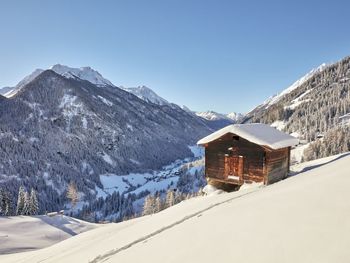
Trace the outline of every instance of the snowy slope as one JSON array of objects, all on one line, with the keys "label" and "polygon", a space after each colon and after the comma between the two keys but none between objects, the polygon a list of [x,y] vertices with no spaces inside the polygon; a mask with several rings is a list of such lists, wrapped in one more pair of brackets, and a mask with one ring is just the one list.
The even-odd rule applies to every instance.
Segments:
[{"label": "snowy slope", "polygon": [[110,81],[104,78],[103,77],[100,73],[90,67],[73,68],[66,66],[58,64],[54,65],[50,69],[56,72],[56,73],[68,78],[73,78],[77,77],[83,80],[86,80],[98,86],[114,86]]},{"label": "snowy slope", "polygon": [[[241,123],[256,123],[256,122],[269,124],[287,133],[292,134],[307,143],[311,143],[304,153],[304,160],[316,159],[344,151],[349,151],[350,149],[347,144],[349,131],[342,124],[342,116],[349,112],[350,74],[350,57],[346,57],[339,61],[328,65],[324,64],[313,70],[297,81],[278,95],[259,105],[245,116]],[[321,141],[319,141],[320,136],[325,138]],[[316,144],[319,150],[315,150]],[[334,142],[340,140],[339,144]]]},{"label": "snowy slope", "polygon": [[1,88],[0,91],[0,95],[3,95],[7,93],[12,90],[13,90],[13,87],[3,87],[5,88]]},{"label": "snowy slope", "polygon": [[3,95],[8,98],[12,97],[13,96],[23,87],[32,81],[45,70],[39,69],[37,69],[20,81],[16,86],[12,88],[8,88],[8,91],[5,93],[1,95]]},{"label": "snowy slope", "polygon": [[240,121],[243,117],[244,115],[242,113],[232,112],[228,114],[227,113],[226,117],[234,121],[235,122],[236,122]]},{"label": "snowy slope", "polygon": [[44,248],[73,236],[97,227],[100,225],[93,224],[66,216],[57,215],[52,217],[46,216],[24,216],[0,217],[0,254],[14,253]]},{"label": "snowy slope", "polygon": [[234,123],[241,119],[243,115],[241,113],[231,112],[233,113],[226,114],[218,113],[214,111],[206,111],[204,112],[195,112],[196,115],[203,118],[207,120],[213,121],[218,120],[227,120],[232,122],[233,123]]},{"label": "snowy slope", "polygon": [[133,94],[143,100],[147,102],[150,102],[154,104],[161,105],[170,105],[170,103],[168,101],[161,97],[157,94],[151,89],[145,86],[140,86],[138,87],[129,87],[131,88],[119,87],[122,89],[128,92]]},{"label": "snowy slope", "polygon": [[318,67],[313,69],[305,75],[296,81],[290,86],[284,90],[280,93],[270,98],[263,103],[263,105],[267,108],[272,105],[279,101],[283,96],[291,92],[299,87],[308,80],[316,74],[323,71],[328,65],[325,62]]},{"label": "snowy slope", "polygon": [[[49,68],[54,71],[58,74],[63,76],[67,78],[77,78],[88,81],[98,86],[114,86],[110,81],[102,77],[100,73],[89,67],[74,68],[58,64],[57,64]],[[4,96],[9,98],[13,96],[26,85],[35,79],[39,75],[45,71],[42,69],[37,69],[23,79],[14,87],[7,87],[0,90],[0,94]]]},{"label": "snowy slope", "polygon": [[195,114],[198,116],[208,120],[214,120],[225,119],[229,119],[223,114],[222,114],[212,111],[206,111],[204,112],[196,112]]},{"label": "snowy slope", "polygon": [[236,192],[218,195],[212,195],[190,199],[157,214],[95,229],[66,240],[46,249],[31,252],[0,256],[1,262],[71,262],[243,262],[350,262],[350,252],[348,246],[350,239],[350,203],[345,201],[350,199],[348,168],[350,164],[350,155],[346,154],[331,160],[321,160],[316,165],[304,166],[304,170],[309,170],[270,186],[259,188],[249,188]]}]

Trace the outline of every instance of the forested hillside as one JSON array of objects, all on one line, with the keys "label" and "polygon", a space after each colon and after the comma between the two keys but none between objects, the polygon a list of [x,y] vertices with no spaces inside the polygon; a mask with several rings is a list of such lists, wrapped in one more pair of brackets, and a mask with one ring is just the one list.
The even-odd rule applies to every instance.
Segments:
[{"label": "forested hillside", "polygon": [[[27,78],[24,84],[18,86],[9,98],[0,96],[0,187],[6,190],[16,203],[19,187],[23,185],[28,192],[33,188],[37,192],[40,205],[40,212],[62,209],[68,202],[66,194],[68,184],[72,182],[76,185],[81,205],[87,205],[98,197],[104,186],[101,182],[101,175],[126,175],[137,172],[142,173],[158,170],[176,160],[194,156],[189,147],[195,144],[198,139],[208,134],[211,130],[200,118],[188,113],[175,105],[158,105],[146,102],[130,93],[109,84],[101,75],[89,68],[78,69],[71,72],[59,71],[62,75],[50,70],[43,71],[33,78]],[[145,194],[141,192],[137,195],[123,196],[121,207],[129,207],[131,202]],[[78,76],[100,81],[95,83],[79,78]],[[124,194],[124,189],[115,189],[120,195]],[[59,69],[65,70],[61,65]]]},{"label": "forested hillside", "polygon": [[350,150],[350,136],[348,123],[344,123],[341,117],[350,112],[350,57],[347,57],[336,63],[326,66],[315,72],[302,83],[294,89],[282,96],[277,97],[273,103],[268,102],[260,105],[252,111],[247,114],[243,122],[261,122],[277,126],[284,131],[293,134],[301,139],[309,142],[313,142],[306,151],[304,158],[307,160],[318,158],[341,152]]}]

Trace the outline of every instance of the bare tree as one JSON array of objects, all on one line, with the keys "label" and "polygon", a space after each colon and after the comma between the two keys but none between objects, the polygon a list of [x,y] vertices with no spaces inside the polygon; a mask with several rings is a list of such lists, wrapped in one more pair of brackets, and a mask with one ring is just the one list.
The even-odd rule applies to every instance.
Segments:
[{"label": "bare tree", "polygon": [[68,185],[66,198],[67,197],[70,201],[73,209],[75,207],[77,203],[79,198],[78,197],[78,193],[77,188],[74,182],[71,181],[69,185]]}]

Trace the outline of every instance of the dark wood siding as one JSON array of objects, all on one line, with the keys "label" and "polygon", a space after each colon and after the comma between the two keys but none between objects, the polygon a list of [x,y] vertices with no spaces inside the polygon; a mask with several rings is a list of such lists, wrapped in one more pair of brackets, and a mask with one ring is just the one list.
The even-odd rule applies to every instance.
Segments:
[{"label": "dark wood siding", "polygon": [[[225,154],[239,156],[243,156],[243,179],[246,181],[253,181],[260,182],[264,181],[264,156],[265,152],[264,148],[258,145],[252,143],[242,138],[237,137],[232,134],[226,134],[226,135],[217,140],[210,143],[206,146],[205,157],[206,167],[206,176],[211,178],[224,179],[225,169]],[[232,147],[232,151],[228,150]]]},{"label": "dark wood siding", "polygon": [[266,162],[267,180],[267,184],[270,184],[278,181],[283,179],[287,177],[289,169],[289,164],[290,148],[288,147],[268,152],[266,154]]},{"label": "dark wood siding", "polygon": [[[220,138],[206,145],[205,154],[205,172],[207,177],[218,180],[222,182],[240,184],[244,182],[263,182],[266,184],[270,184],[286,178],[288,176],[290,161],[290,147],[275,150],[255,144],[233,134],[226,134]],[[227,177],[227,160],[232,156],[243,156],[243,176],[240,169],[239,175],[240,179],[235,181],[230,180]],[[230,174],[232,170],[238,170],[236,169],[230,169]],[[225,157],[226,159],[226,166],[225,163]]]}]

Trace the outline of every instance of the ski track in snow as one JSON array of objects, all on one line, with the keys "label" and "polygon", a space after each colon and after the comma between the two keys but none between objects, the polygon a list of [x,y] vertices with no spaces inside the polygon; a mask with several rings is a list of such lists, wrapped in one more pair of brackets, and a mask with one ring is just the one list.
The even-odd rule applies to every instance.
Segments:
[{"label": "ski track in snow", "polygon": [[213,204],[206,208],[189,215],[173,223],[161,228],[160,229],[140,238],[121,247],[110,251],[98,256],[91,261],[88,262],[92,263],[96,263],[103,262],[109,259],[109,257],[119,253],[126,250],[139,243],[146,241],[146,240],[155,236],[180,224],[201,214],[216,207],[230,202],[235,199],[238,199],[244,196],[251,194],[260,190],[260,188],[261,187],[250,190],[250,191],[237,196],[235,196],[226,200]]}]

